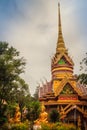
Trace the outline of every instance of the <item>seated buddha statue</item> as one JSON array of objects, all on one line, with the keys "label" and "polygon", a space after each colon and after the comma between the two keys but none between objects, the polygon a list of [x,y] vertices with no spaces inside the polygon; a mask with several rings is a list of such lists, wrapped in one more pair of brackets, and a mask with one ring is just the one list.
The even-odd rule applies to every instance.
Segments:
[{"label": "seated buddha statue", "polygon": [[45,112],[45,106],[43,104],[41,107],[41,112],[38,119],[34,121],[35,126],[36,125],[40,125],[42,123],[48,123],[48,114],[49,113]]},{"label": "seated buddha statue", "polygon": [[19,106],[17,106],[15,112],[15,114],[13,118],[13,122],[15,123],[19,123],[20,122],[21,114],[19,110],[20,110]]}]

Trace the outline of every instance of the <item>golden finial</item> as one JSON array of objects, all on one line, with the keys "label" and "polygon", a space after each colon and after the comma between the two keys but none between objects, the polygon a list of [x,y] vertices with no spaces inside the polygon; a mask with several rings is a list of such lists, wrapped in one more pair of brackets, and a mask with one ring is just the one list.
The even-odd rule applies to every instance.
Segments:
[{"label": "golden finial", "polygon": [[58,53],[62,52],[66,52],[65,44],[64,41],[63,37],[62,32],[61,20],[60,9],[60,3],[58,3],[58,22],[59,20],[58,25],[58,29],[59,27],[58,34],[58,38],[56,52]]}]

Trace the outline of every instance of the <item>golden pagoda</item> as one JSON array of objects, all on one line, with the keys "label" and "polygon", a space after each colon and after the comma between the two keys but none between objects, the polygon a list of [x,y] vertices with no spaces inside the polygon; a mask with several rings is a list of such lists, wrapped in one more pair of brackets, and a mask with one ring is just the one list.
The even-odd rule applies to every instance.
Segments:
[{"label": "golden pagoda", "polygon": [[60,4],[58,4],[58,16],[59,20],[58,27],[59,29],[58,34],[58,38],[57,43],[56,52],[52,59],[51,64],[51,70],[52,78],[50,82],[46,82],[41,88],[40,86],[39,93],[39,98],[40,102],[44,103],[45,106],[47,111],[49,112],[53,109],[57,109],[60,114],[60,117],[61,121],[68,123],[73,123],[78,126],[78,125],[80,126],[82,130],[86,130],[84,129],[87,128],[87,89],[83,86],[85,85],[80,84],[77,80],[76,76],[73,74],[73,70],[74,64],[72,60],[69,56],[68,54],[68,50],[66,48],[64,40],[62,33],[61,19],[60,10]]}]

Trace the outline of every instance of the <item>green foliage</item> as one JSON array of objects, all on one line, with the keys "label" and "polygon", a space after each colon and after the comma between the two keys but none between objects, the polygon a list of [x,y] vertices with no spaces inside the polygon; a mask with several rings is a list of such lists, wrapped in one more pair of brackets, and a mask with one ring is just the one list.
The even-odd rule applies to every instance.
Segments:
[{"label": "green foliage", "polygon": [[0,115],[0,125],[3,125],[7,120],[6,114],[7,106],[8,105],[4,104],[1,106]]},{"label": "green foliage", "polygon": [[87,74],[83,73],[84,74],[80,74],[77,78],[78,81],[79,79],[80,83],[87,84]]},{"label": "green foliage", "polygon": [[57,110],[53,109],[50,113],[49,115],[50,121],[50,122],[54,122],[54,123],[59,121],[59,114]]},{"label": "green foliage", "polygon": [[19,91],[17,95],[17,98],[16,98],[20,108],[21,116],[21,121],[23,121],[22,115],[23,113],[23,108],[27,106],[27,104],[29,104],[30,99],[30,95],[25,95],[23,91]]},{"label": "green foliage", "polygon": [[66,124],[58,123],[49,123],[51,124],[47,123],[49,124],[43,124],[41,125],[41,129],[39,130],[77,130],[74,125],[70,124]]},{"label": "green foliage", "polygon": [[47,124],[41,124],[41,130],[51,130],[50,126]]},{"label": "green foliage", "polygon": [[60,124],[62,125],[58,126],[58,130],[77,130],[77,128],[72,124]]},{"label": "green foliage", "polygon": [[2,100],[4,100],[8,103],[10,99],[11,102],[14,97],[15,91],[19,90],[20,87],[21,89],[20,83],[21,85],[20,79],[21,79],[19,75],[24,72],[25,61],[24,59],[19,57],[19,53],[15,48],[11,47],[8,46],[8,43],[2,42],[0,42],[0,102],[1,104]]},{"label": "green foliage", "polygon": [[7,122],[7,120],[6,116],[2,116],[0,119],[0,125],[2,125]]},{"label": "green foliage", "polygon": [[7,123],[3,125],[0,129],[1,130],[29,130],[29,122],[27,121],[23,123],[13,124],[9,124]]},{"label": "green foliage", "polygon": [[[28,87],[28,86],[25,82],[20,76],[20,74],[24,72],[25,64],[25,60],[24,58],[19,56],[19,52],[14,48],[13,47],[9,47],[8,43],[4,42],[0,42],[0,121],[1,119],[1,118],[5,117],[9,107],[7,106],[13,102],[21,103],[20,99],[22,98],[21,95],[23,96],[24,94],[24,97],[29,94]],[[23,104],[23,100],[22,99],[22,104]],[[3,107],[6,105],[6,108]]]},{"label": "green foliage", "polygon": [[16,103],[12,102],[14,103],[9,103],[7,106],[7,115],[10,115],[10,117],[13,117],[15,112],[15,109],[17,105],[17,103]]},{"label": "green foliage", "polygon": [[80,70],[83,70],[85,73],[87,70],[87,52],[85,56],[80,63]]},{"label": "green foliage", "polygon": [[37,86],[34,94],[34,99],[37,101],[39,98],[39,94],[38,96],[39,90],[39,86]]},{"label": "green foliage", "polygon": [[27,106],[28,110],[27,118],[31,121],[32,121],[36,120],[39,116],[40,112],[40,102],[38,101],[31,101],[33,102],[29,102],[31,103]]},{"label": "green foliage", "polygon": [[10,127],[8,123],[5,123],[4,125],[0,127],[0,130],[10,130]]},{"label": "green foliage", "polygon": [[23,123],[18,123],[20,124],[14,124],[11,126],[11,130],[28,130],[29,128],[29,126]]}]

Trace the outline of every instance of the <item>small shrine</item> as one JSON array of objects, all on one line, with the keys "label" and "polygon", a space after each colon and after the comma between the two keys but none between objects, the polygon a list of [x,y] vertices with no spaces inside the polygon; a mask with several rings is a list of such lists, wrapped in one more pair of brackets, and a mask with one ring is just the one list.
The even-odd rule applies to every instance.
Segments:
[{"label": "small shrine", "polygon": [[46,111],[49,113],[52,109],[57,109],[60,114],[60,117],[61,121],[68,123],[73,123],[77,126],[83,130],[85,130],[86,127],[87,129],[87,89],[84,85],[80,84],[77,80],[77,77],[73,74],[73,70],[74,64],[72,60],[68,54],[68,50],[66,48],[64,40],[62,33],[61,19],[60,10],[60,4],[58,4],[58,13],[59,21],[58,26],[59,30],[58,33],[58,37],[56,49],[56,52],[53,57],[51,63],[51,70],[52,78],[50,82],[47,82],[46,80],[46,84],[45,84],[39,88],[39,98],[40,102],[44,103],[45,107],[46,107]]}]

